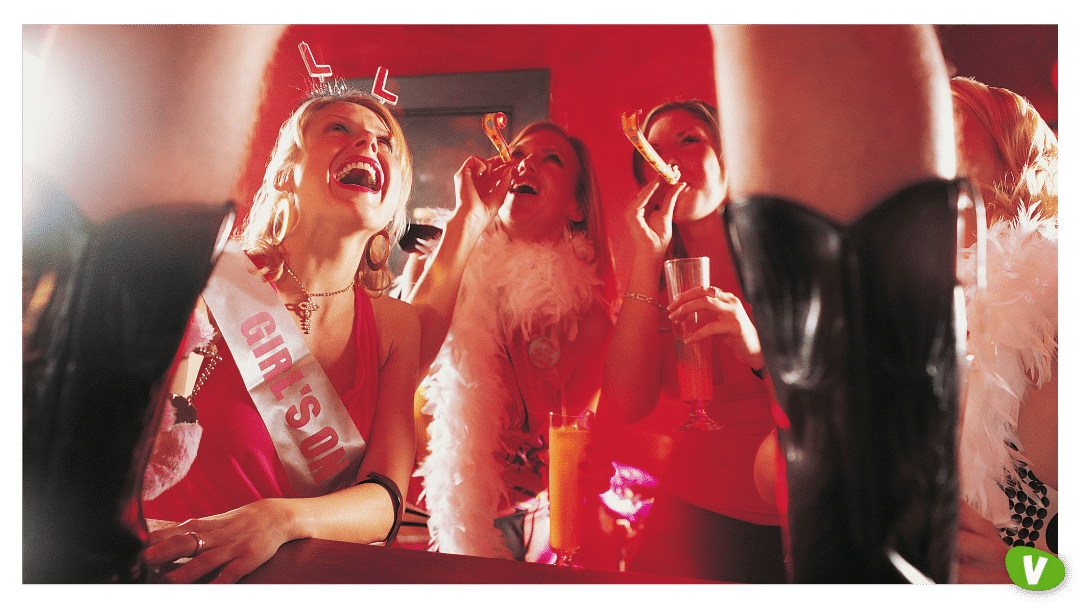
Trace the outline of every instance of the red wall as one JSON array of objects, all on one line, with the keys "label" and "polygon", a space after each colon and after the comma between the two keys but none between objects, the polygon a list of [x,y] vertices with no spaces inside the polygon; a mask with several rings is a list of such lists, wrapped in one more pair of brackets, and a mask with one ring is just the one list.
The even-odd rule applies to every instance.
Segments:
[{"label": "red wall", "polygon": [[[594,158],[619,275],[624,281],[631,252],[621,213],[637,191],[629,167],[632,148],[620,130],[619,117],[622,112],[649,108],[666,100],[697,98],[716,104],[710,32],[705,25],[600,25],[594,26],[534,25],[373,25],[301,25],[288,28],[269,69],[267,95],[252,141],[251,156],[236,192],[243,213],[259,183],[278,128],[311,85],[296,47],[300,41],[308,42],[318,63],[330,65],[338,78],[372,78],[378,66],[387,67],[390,77],[444,73],[546,68],[551,72],[550,117],[586,142]],[[953,65],[953,75],[973,76],[989,84],[1009,88],[1031,99],[1048,120],[1057,123],[1057,93],[1051,73],[1057,58],[1056,26],[948,26],[940,29],[945,57]],[[685,419],[685,412],[674,405],[658,408],[644,420],[620,429],[620,440],[609,446],[612,458],[661,475],[672,442],[669,430]],[[602,567],[614,567],[613,545],[593,538],[587,562]]]},{"label": "red wall", "polygon": [[953,71],[952,75],[972,77],[989,85],[1008,89],[1028,99],[1052,128],[1057,131],[1058,113],[1057,83],[1058,29],[1056,25],[1029,25],[938,25],[943,54]]},{"label": "red wall", "polygon": [[[625,261],[630,252],[620,213],[636,192],[629,166],[631,147],[618,126],[621,112],[649,108],[665,100],[697,98],[716,103],[709,29],[701,25],[297,25],[287,29],[269,69],[266,99],[253,138],[250,161],[238,184],[236,198],[244,212],[257,189],[278,128],[310,86],[297,46],[300,41],[308,42],[318,63],[331,65],[336,76],[346,79],[373,77],[378,66],[386,66],[391,76],[544,68],[551,70],[551,118],[585,141],[594,157],[620,277],[625,276]],[[1056,62],[1057,58],[1057,27],[1041,25],[947,25],[938,27],[944,53],[954,75],[972,76],[991,85],[1009,88],[1030,99],[1053,127],[1057,122]]]},{"label": "red wall", "polygon": [[319,64],[327,64],[343,79],[373,77],[378,66],[387,67],[390,77],[425,74],[547,68],[551,71],[550,117],[584,140],[593,155],[617,259],[629,254],[619,211],[637,192],[629,167],[632,148],[621,131],[619,119],[621,112],[649,108],[668,99],[698,97],[715,104],[710,34],[705,26],[678,26],[460,25],[456,26],[422,25],[335,26],[305,25],[288,28],[270,67],[268,93],[254,136],[251,160],[237,190],[237,200],[247,206],[259,183],[278,128],[305,93],[310,83],[296,46],[301,41],[307,42]]}]

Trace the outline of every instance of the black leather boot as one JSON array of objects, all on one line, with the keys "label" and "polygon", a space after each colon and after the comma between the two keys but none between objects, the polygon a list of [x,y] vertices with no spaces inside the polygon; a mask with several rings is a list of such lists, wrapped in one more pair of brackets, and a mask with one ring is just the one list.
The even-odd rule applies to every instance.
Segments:
[{"label": "black leather boot", "polygon": [[143,474],[169,373],[185,332],[186,325],[232,224],[234,210],[228,206],[176,205],[138,210],[91,229],[72,273],[53,292],[55,315],[36,331],[31,357],[24,356],[23,495],[23,583],[136,582],[146,580],[148,572],[140,558],[147,532],[138,506]]},{"label": "black leather boot", "polygon": [[958,514],[955,433],[958,417],[958,354],[954,315],[956,276],[957,182],[929,181],[902,189],[846,228],[796,203],[769,197],[755,197],[726,205],[724,216],[732,251],[780,404],[792,424],[780,432],[786,461],[791,582],[799,583],[907,583],[889,557],[894,552],[936,583],[950,582]]}]

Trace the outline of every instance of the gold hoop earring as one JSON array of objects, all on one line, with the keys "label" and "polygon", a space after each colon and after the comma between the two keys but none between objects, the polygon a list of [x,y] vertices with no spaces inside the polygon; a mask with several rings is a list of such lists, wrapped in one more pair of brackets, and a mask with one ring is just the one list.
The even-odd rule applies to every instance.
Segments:
[{"label": "gold hoop earring", "polygon": [[283,241],[289,230],[292,218],[292,204],[287,194],[283,194],[279,200],[275,203],[273,211],[270,235],[272,241],[275,246],[279,245]]},{"label": "gold hoop earring", "polygon": [[387,230],[383,229],[373,235],[368,242],[366,256],[367,264],[370,269],[376,271],[382,269],[388,261],[390,254],[390,245],[389,234]]}]

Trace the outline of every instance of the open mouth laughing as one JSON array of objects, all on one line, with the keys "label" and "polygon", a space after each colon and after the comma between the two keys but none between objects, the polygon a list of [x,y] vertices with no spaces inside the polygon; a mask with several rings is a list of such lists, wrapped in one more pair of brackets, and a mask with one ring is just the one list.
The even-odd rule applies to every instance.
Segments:
[{"label": "open mouth laughing", "polygon": [[538,194],[538,186],[530,181],[523,181],[519,182],[515,181],[511,186],[510,191],[511,193],[520,194]]},{"label": "open mouth laughing", "polygon": [[333,177],[338,184],[350,189],[363,189],[375,192],[381,190],[383,183],[382,169],[371,159],[364,157],[351,157],[334,172]]}]

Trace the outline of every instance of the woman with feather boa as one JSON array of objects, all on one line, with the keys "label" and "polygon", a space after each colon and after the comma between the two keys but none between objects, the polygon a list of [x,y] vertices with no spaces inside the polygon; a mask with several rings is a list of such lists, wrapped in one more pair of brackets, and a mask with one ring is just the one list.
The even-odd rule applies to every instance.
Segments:
[{"label": "woman with feather boa", "polygon": [[585,145],[552,123],[532,123],[509,146],[511,160],[469,158],[455,176],[457,203],[439,244],[409,298],[422,318],[421,369],[431,371],[422,385],[427,403],[422,413],[431,415],[429,453],[415,474],[422,477],[432,549],[441,552],[551,562],[546,533],[547,429],[549,411],[596,409],[605,351],[612,327],[613,273],[590,159]]},{"label": "woman with feather boa", "polygon": [[1027,546],[1057,553],[1057,185],[1057,139],[1029,102],[1009,91],[964,78],[954,78],[952,86],[958,129],[958,158],[961,170],[979,189],[987,210],[985,289],[977,287],[975,243],[961,251],[958,270],[966,295],[970,368],[960,434],[961,527],[958,542],[959,582],[1011,583],[1003,559],[1010,546]]}]

